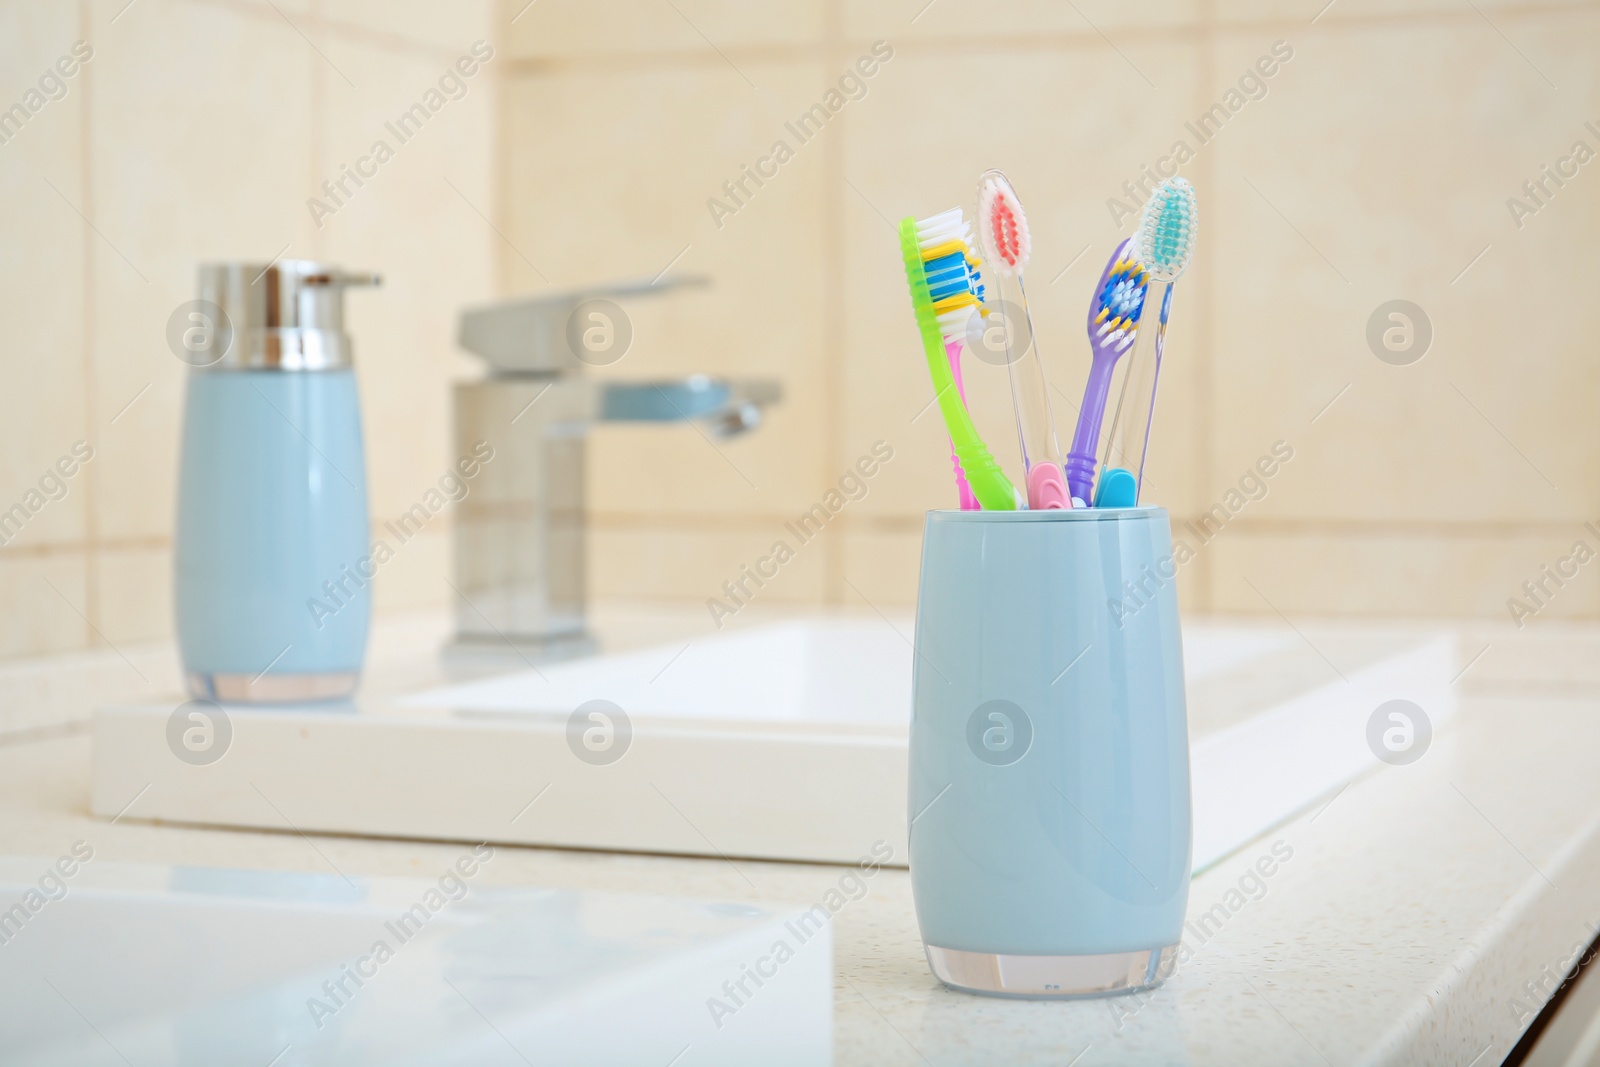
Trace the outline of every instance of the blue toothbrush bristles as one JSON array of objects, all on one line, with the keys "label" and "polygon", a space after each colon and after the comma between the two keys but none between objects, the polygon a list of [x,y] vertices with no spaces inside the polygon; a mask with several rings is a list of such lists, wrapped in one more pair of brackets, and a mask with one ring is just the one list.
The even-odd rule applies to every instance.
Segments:
[{"label": "blue toothbrush bristles", "polygon": [[947,343],[965,336],[972,315],[980,309],[985,296],[985,289],[978,269],[979,261],[970,252],[972,233],[959,207],[917,222],[918,244],[923,253],[936,252],[935,257],[924,261],[924,269],[941,334]]},{"label": "blue toothbrush bristles", "polygon": [[1136,336],[1148,283],[1148,276],[1137,262],[1125,260],[1116,265],[1108,278],[1100,299],[1100,311],[1096,318],[1099,325],[1097,335],[1116,345],[1118,351],[1123,351],[1132,344]]},{"label": "blue toothbrush bristles", "polygon": [[932,260],[926,261],[924,265],[931,296],[934,302],[970,289],[968,268],[964,256],[957,252]]}]

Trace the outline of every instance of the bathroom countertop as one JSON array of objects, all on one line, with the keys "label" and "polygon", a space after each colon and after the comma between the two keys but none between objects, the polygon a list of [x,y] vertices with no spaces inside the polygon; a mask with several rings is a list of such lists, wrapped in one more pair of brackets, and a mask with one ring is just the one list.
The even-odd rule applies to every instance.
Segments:
[{"label": "bathroom countertop", "polygon": [[[1194,879],[1190,896],[1187,963],[1153,994],[1071,1003],[1007,1001],[958,995],[938,985],[923,960],[906,871],[881,869],[835,915],[835,1051],[838,1064],[1115,1063],[1339,1064],[1362,1063],[1486,1065],[1503,1060],[1579,946],[1593,939],[1600,913],[1600,777],[1592,772],[1600,729],[1600,626],[1533,626],[1519,633],[1500,625],[1453,626],[1462,640],[1461,711],[1416,763],[1369,773]],[[90,747],[86,732],[91,685],[71,691],[43,686],[50,662],[0,670],[0,691],[54,692],[51,714],[10,720],[28,729],[0,734],[0,853],[57,856],[82,839],[104,860],[424,877],[443,869],[462,850],[459,845],[202,829],[97,819],[89,815]],[[482,872],[493,883],[606,889],[775,904],[808,903],[851,884],[835,866],[505,847]],[[445,629],[441,618],[417,617],[377,628],[371,671],[395,665],[386,687],[409,688],[435,681],[432,653]],[[671,639],[705,627],[697,609],[599,612],[612,648]],[[157,663],[171,652],[123,649],[137,664]],[[95,655],[60,660],[81,675]],[[1316,626],[1298,626],[1314,642]]]}]

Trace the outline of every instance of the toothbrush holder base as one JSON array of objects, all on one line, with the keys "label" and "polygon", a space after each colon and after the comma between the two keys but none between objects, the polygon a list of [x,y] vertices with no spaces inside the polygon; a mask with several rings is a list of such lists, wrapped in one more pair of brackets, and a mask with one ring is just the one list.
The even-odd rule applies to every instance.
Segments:
[{"label": "toothbrush holder base", "polygon": [[1159,984],[1174,973],[1180,946],[1176,944],[1157,949],[1093,955],[1028,955],[972,952],[925,945],[929,967],[940,981],[955,989],[975,994],[1030,999],[1064,999],[1098,997],[1146,990]]},{"label": "toothbrush holder base", "polygon": [[359,683],[359,672],[349,671],[341,672],[279,674],[264,673],[253,676],[248,674],[188,671],[186,675],[188,692],[194,698],[227,703],[288,703],[334,701],[347,699],[353,695]]}]

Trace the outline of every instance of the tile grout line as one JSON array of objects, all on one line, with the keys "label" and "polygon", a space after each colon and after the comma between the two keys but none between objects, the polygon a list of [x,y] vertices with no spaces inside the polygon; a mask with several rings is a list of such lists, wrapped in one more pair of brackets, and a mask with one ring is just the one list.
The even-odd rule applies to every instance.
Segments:
[{"label": "tile grout line", "polygon": [[[1213,446],[1213,427],[1216,416],[1215,395],[1217,316],[1214,309],[1215,291],[1213,279],[1217,264],[1212,242],[1204,242],[1200,250],[1202,269],[1198,272],[1196,302],[1202,321],[1198,332],[1199,348],[1197,365],[1195,408],[1197,412],[1196,454],[1201,486],[1214,486],[1215,462]],[[1215,31],[1216,17],[1214,0],[1202,0],[1199,12],[1200,40],[1191,113],[1198,114],[1207,106],[1208,89],[1214,76],[1217,41]],[[1200,570],[1196,584],[1200,590],[1198,610],[1208,612],[1214,610],[1216,601],[1214,586],[1217,571],[1211,554],[1204,552],[1199,560]],[[1215,192],[1214,153],[1205,153],[1199,161],[1197,177],[1200,187],[1210,192]]]},{"label": "tile grout line", "polygon": [[[823,145],[826,177],[823,195],[824,229],[824,262],[833,264],[835,269],[824,271],[823,391],[827,402],[824,429],[828,470],[823,472],[824,481],[847,464],[842,436],[848,421],[845,417],[844,365],[845,361],[843,321],[844,205],[842,194],[846,177],[842,141],[848,125],[838,137],[828,138]],[[842,538],[823,539],[823,603],[834,606],[844,601],[844,547]],[[824,49],[827,78],[846,61],[842,29],[844,0],[828,0],[825,8]],[[848,124],[853,116],[845,115],[842,122]]]},{"label": "tile grout line", "polygon": [[[512,232],[513,213],[510,197],[510,178],[511,154],[507,147],[513,130],[506,98],[511,81],[510,74],[512,39],[510,0],[496,0],[491,32],[495,37],[494,46],[506,55],[506,61],[497,65],[494,71],[492,113],[490,126],[494,131],[490,169],[490,212],[497,228],[505,232]],[[504,241],[495,245],[491,284],[499,297],[506,298],[511,292],[509,257],[511,251]]]},{"label": "tile grout line", "polygon": [[[327,107],[324,64],[311,62],[309,66],[310,79],[308,90],[311,111],[308,133],[309,137],[308,154],[308,188],[313,196],[317,195],[319,174],[323,173],[322,149],[324,117]],[[322,260],[325,256],[325,241],[322,228],[318,226],[311,230],[311,258]],[[313,24],[320,22],[321,0],[311,0],[310,13]]]},{"label": "tile grout line", "polygon": [[[1262,519],[1240,518],[1229,523],[1226,529],[1241,537],[1329,537],[1346,539],[1399,538],[1452,542],[1464,539],[1496,540],[1507,538],[1567,538],[1578,519],[1499,523],[1423,522],[1409,519],[1344,521],[1324,519]],[[670,514],[637,512],[597,511],[589,516],[594,527],[615,533],[662,532],[697,534],[737,532],[766,533],[794,516],[775,511],[698,514]],[[840,515],[834,524],[846,535],[921,535],[922,515],[907,512],[858,516]],[[5,548],[3,557],[17,560],[82,555],[90,549],[86,541],[72,540],[10,545]],[[95,544],[99,553],[169,551],[173,540],[168,536],[102,538]],[[444,536],[449,519],[441,514],[436,523],[416,536],[425,538]],[[1176,527],[1205,519],[1208,513],[1172,512]],[[368,517],[374,527],[380,526],[387,516],[377,513]]]},{"label": "tile grout line", "polygon": [[[85,427],[90,441],[98,438],[95,365],[96,323],[95,245],[92,239],[92,225],[83,231],[82,352]],[[84,501],[85,543],[84,559],[85,619],[84,648],[97,648],[96,635],[100,627],[99,508],[102,464],[94,464]],[[79,153],[80,195],[86,220],[96,217],[91,160],[93,108],[95,72],[89,63],[79,68],[83,79],[79,128]],[[89,0],[79,0],[77,14],[79,35],[85,40],[90,36]]]},{"label": "tile grout line", "polygon": [[[1482,523],[1461,521],[1383,520],[1341,520],[1330,518],[1286,519],[1239,518],[1228,522],[1226,529],[1243,537],[1267,537],[1408,538],[1438,541],[1517,538],[1568,538],[1583,520],[1576,518],[1526,522]],[[764,532],[795,517],[778,511],[689,513],[599,510],[588,513],[592,524],[615,532],[659,531],[713,533],[731,531]],[[921,532],[923,515],[907,511],[868,515],[839,515],[829,527],[853,532]],[[1175,527],[1213,517],[1204,511],[1171,510]]]},{"label": "tile grout line", "polygon": [[[637,51],[593,51],[511,56],[506,63],[511,77],[539,77],[600,68],[654,68],[677,65],[725,64],[729,59],[759,63],[798,63],[872,44],[869,36],[853,36],[840,30],[817,40],[785,44],[733,45],[718,52],[699,47],[642,49]],[[1306,28],[1302,19],[1264,18],[1230,20],[1216,16],[1214,3],[1203,3],[1195,19],[1151,26],[1130,25],[1117,28],[1118,37],[1140,44],[1185,44],[1234,36],[1254,38],[1264,34],[1298,33]],[[1105,40],[1093,31],[1049,30],[1031,34],[1001,33],[991,36],[926,36],[910,38],[895,45],[907,55],[932,55],[1104,48]],[[1459,11],[1421,11],[1331,16],[1317,25],[1318,29],[1369,31],[1400,27],[1448,26],[1481,22],[1475,12],[1469,6]],[[1518,5],[1483,5],[1498,18],[1513,22],[1596,13],[1593,7],[1556,4]]]},{"label": "tile grout line", "polygon": [[[301,24],[314,31],[324,32],[359,46],[372,48],[392,55],[431,59],[450,63],[459,53],[458,46],[433,43],[391,32],[326,17],[314,0]],[[189,0],[189,2],[227,11],[244,17],[261,19],[282,26],[281,17],[267,4],[245,0]]]},{"label": "tile grout line", "polygon": [[[1440,9],[1337,15],[1315,23],[1316,30],[1389,30],[1403,27],[1445,28],[1482,23],[1482,18],[1470,4],[1456,9]],[[1554,17],[1595,14],[1595,6],[1557,3],[1531,4],[1486,3],[1477,5],[1509,22],[1525,22]],[[1303,21],[1268,17],[1255,19],[1215,20],[1215,29],[1220,33],[1246,35],[1302,33],[1308,28]]]}]

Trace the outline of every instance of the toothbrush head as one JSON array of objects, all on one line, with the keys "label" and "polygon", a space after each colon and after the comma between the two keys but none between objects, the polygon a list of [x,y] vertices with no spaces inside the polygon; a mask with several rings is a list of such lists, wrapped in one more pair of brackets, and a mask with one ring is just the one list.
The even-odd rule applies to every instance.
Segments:
[{"label": "toothbrush head", "polygon": [[965,339],[972,314],[982,311],[985,292],[979,268],[980,262],[970,249],[972,233],[959,207],[915,223],[917,242],[935,315],[941,335],[946,342]]},{"label": "toothbrush head", "polygon": [[1108,262],[1090,306],[1088,317],[1089,338],[1097,352],[1108,351],[1120,356],[1133,344],[1137,334],[1150,274],[1134,256],[1133,239],[1128,239],[1120,244]]},{"label": "toothbrush head", "polygon": [[1194,188],[1185,178],[1166,178],[1144,205],[1140,226],[1134,239],[1137,257],[1156,281],[1167,283],[1175,281],[1185,270],[1193,257],[1197,233],[1197,206]]},{"label": "toothbrush head", "polygon": [[980,237],[985,256],[999,274],[1009,277],[1019,276],[1025,267],[1031,253],[1031,243],[1027,220],[1015,191],[1004,174],[998,170],[989,170],[980,176],[977,201]]}]

